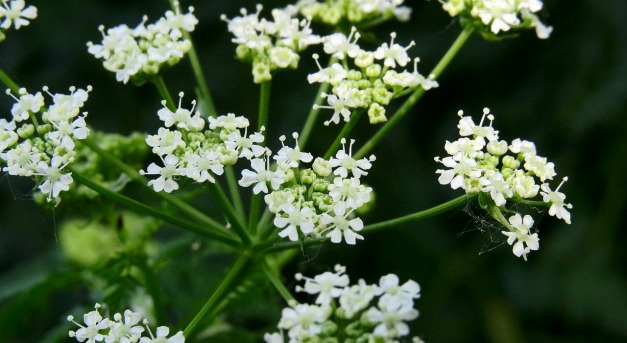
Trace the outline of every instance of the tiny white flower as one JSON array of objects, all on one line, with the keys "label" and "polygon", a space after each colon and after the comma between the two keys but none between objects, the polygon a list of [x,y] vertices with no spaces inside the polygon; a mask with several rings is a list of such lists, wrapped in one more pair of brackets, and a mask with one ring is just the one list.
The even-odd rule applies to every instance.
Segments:
[{"label": "tiny white flower", "polygon": [[353,211],[348,211],[344,203],[338,203],[333,206],[334,217],[325,212],[320,219],[321,224],[329,226],[323,231],[330,231],[325,235],[334,243],[340,243],[343,237],[347,244],[352,245],[356,244],[356,239],[363,240],[363,237],[356,232],[360,231],[364,227],[363,222],[360,218],[348,219],[347,218],[351,213]]},{"label": "tiny white flower", "polygon": [[160,156],[165,166],[161,167],[154,163],[152,163],[148,166],[147,171],[140,170],[140,175],[160,175],[157,179],[148,181],[148,186],[152,186],[156,192],[165,191],[167,194],[179,188],[178,184],[174,179],[183,173],[179,168],[181,162],[175,155],[166,155],[164,158]]},{"label": "tiny white flower", "polygon": [[410,60],[410,59],[407,53],[408,49],[415,45],[414,41],[410,42],[410,43],[407,47],[403,47],[398,44],[393,43],[397,33],[393,32],[390,34],[391,38],[390,44],[384,43],[374,52],[374,57],[379,60],[384,60],[384,66],[388,67],[395,68],[397,63],[402,67],[405,67]]},{"label": "tiny white flower", "polygon": [[12,24],[16,30],[23,26],[28,26],[30,22],[28,21],[37,18],[37,8],[33,6],[26,7],[25,0],[2,0],[2,3],[0,7],[0,19],[2,19],[2,23],[0,24],[0,28],[4,29],[8,29]]},{"label": "tiny white flower", "polygon": [[502,233],[508,237],[507,241],[509,245],[513,245],[513,253],[518,257],[522,256],[527,261],[527,254],[532,250],[539,250],[539,239],[537,233],[530,234],[530,229],[533,225],[534,222],[531,216],[525,214],[524,218],[520,216],[521,215],[517,213],[510,217],[509,221],[511,225],[515,230],[514,232],[510,231],[502,231]]},{"label": "tiny white flower", "polygon": [[297,280],[305,279],[305,283],[303,287],[297,287],[297,291],[301,291],[312,295],[319,294],[315,301],[316,304],[320,304],[321,306],[330,305],[333,298],[338,298],[343,293],[343,289],[349,285],[349,279],[345,272],[345,267],[336,264],[335,269],[335,273],[329,272],[325,272],[314,277],[313,279],[305,277],[300,274],[295,275]]},{"label": "tiny white flower", "polygon": [[356,43],[360,36],[355,27],[352,27],[351,32],[347,38],[343,33],[335,33],[325,37],[323,46],[326,53],[335,57],[341,60],[345,59],[347,56],[353,58],[358,54],[361,49]]},{"label": "tiny white flower", "polygon": [[285,217],[278,213],[274,220],[274,225],[278,228],[285,228],[278,233],[281,238],[287,237],[292,241],[297,241],[299,237],[299,232],[306,235],[312,232],[316,221],[314,213],[311,208],[305,206],[301,208],[300,205],[295,206],[290,203],[282,205],[282,212],[287,216]]},{"label": "tiny white flower", "polygon": [[372,156],[368,159],[364,158],[356,160],[352,157],[352,147],[355,141],[352,138],[347,153],[346,148],[346,139],[342,138],[341,142],[343,149],[338,151],[335,156],[329,160],[329,165],[333,168],[335,168],[333,174],[343,178],[347,178],[350,171],[355,178],[359,178],[364,175],[368,174],[367,170],[369,170],[372,166],[371,161],[374,161],[374,156]]},{"label": "tiny white flower", "polygon": [[549,211],[549,215],[557,217],[559,219],[563,219],[567,224],[571,224],[571,216],[568,210],[572,208],[572,204],[568,204],[564,203],[566,197],[564,193],[559,192],[560,187],[569,179],[565,176],[562,181],[555,190],[556,191],[551,191],[550,186],[546,183],[541,185],[542,192],[540,192],[543,197],[543,201],[551,204]]}]

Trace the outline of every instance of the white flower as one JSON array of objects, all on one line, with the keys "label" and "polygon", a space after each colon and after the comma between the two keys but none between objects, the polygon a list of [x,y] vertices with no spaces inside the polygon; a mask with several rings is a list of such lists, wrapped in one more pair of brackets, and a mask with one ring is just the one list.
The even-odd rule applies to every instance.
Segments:
[{"label": "white flower", "polygon": [[390,34],[391,38],[390,44],[384,43],[374,52],[374,57],[379,60],[384,60],[384,66],[388,67],[395,68],[397,63],[402,67],[405,67],[410,60],[410,59],[406,51],[410,48],[415,45],[415,41],[411,41],[407,47],[403,47],[398,44],[393,43],[397,33],[393,32]]},{"label": "white flower", "polygon": [[[460,136],[466,136],[473,135],[475,139],[482,140],[486,138],[490,141],[494,140],[498,138],[498,131],[496,131],[491,127],[493,119],[494,121],[494,116],[490,114],[490,110],[488,108],[484,108],[482,118],[479,125],[475,125],[471,117],[467,116],[463,116],[463,111],[459,111],[458,115],[460,119],[458,126]],[[483,122],[486,117],[490,122],[490,126],[482,126]]]},{"label": "white flower", "polygon": [[111,323],[108,318],[103,318],[98,311],[100,304],[95,305],[96,310],[87,313],[83,316],[84,326],[74,321],[74,317],[69,315],[67,319],[80,327],[80,329],[75,332],[73,331],[69,331],[69,336],[74,337],[80,342],[93,343],[97,341],[103,341],[105,337],[100,331],[108,329]]},{"label": "white flower", "polygon": [[376,296],[380,295],[381,291],[377,285],[367,285],[364,280],[360,279],[356,285],[344,288],[339,298],[340,306],[347,318],[352,318],[357,313],[368,307],[372,299]]},{"label": "white flower", "polygon": [[34,95],[28,94],[25,88],[19,88],[20,99],[16,98],[7,88],[7,94],[12,97],[17,101],[13,106],[11,110],[14,120],[18,122],[25,120],[29,118],[29,112],[35,113],[39,112],[41,108],[45,105],[43,96],[39,91]]},{"label": "white flower", "polygon": [[222,175],[224,171],[224,165],[220,163],[218,154],[212,151],[206,152],[199,148],[197,151],[184,157],[185,164],[184,175],[198,182],[208,181],[215,184],[215,180],[211,173],[218,175]]},{"label": "white flower", "polygon": [[359,160],[355,160],[352,156],[352,147],[355,141],[354,139],[351,139],[348,152],[346,152],[346,139],[342,137],[341,142],[343,149],[338,151],[335,157],[329,160],[329,165],[333,168],[335,168],[333,174],[343,178],[347,178],[350,171],[356,179],[368,174],[367,172],[372,166],[371,161],[374,161],[374,155],[369,158],[363,158]]},{"label": "white flower", "polygon": [[529,171],[533,173],[543,182],[546,180],[551,180],[557,175],[554,169],[554,165],[552,162],[548,162],[547,158],[539,156],[534,154],[529,153],[525,155],[525,161],[524,168]]},{"label": "white flower", "polygon": [[472,158],[465,157],[464,155],[460,155],[459,160],[456,160],[452,157],[446,157],[441,160],[436,156],[436,161],[451,169],[446,170],[440,169],[436,170],[436,173],[441,175],[438,179],[439,183],[442,185],[450,184],[453,189],[461,188],[466,190],[466,177],[476,179],[481,176],[481,171],[477,167],[477,162]]},{"label": "white flower", "polygon": [[295,67],[298,63],[299,59],[299,55],[295,53],[292,49],[285,47],[273,47],[269,49],[269,53],[270,61],[275,65],[280,68]]},{"label": "white flower", "polygon": [[14,121],[7,122],[5,118],[0,118],[0,154],[4,153],[4,150],[12,146],[19,141],[19,136],[15,132],[16,126]]},{"label": "white flower", "polygon": [[105,338],[105,343],[124,342],[137,342],[145,329],[142,326],[138,325],[142,318],[141,314],[129,310],[125,310],[123,318],[119,312],[114,315],[114,321],[110,323],[110,330],[108,334]]},{"label": "white flower", "polygon": [[217,128],[223,128],[229,132],[229,133],[241,128],[245,128],[249,126],[249,121],[245,117],[241,116],[236,117],[234,113],[228,113],[227,115],[223,115],[216,117],[208,117],[209,125],[209,129],[214,130]]},{"label": "white flower", "polygon": [[357,178],[344,179],[340,177],[336,177],[333,182],[334,183],[328,186],[329,194],[335,203],[344,202],[348,208],[355,209],[370,201],[372,188],[361,185],[359,179]]},{"label": "white flower", "polygon": [[195,99],[192,102],[192,109],[189,110],[181,108],[181,104],[184,93],[180,91],[179,98],[178,108],[173,112],[168,109],[166,100],[162,101],[163,108],[157,112],[160,120],[164,122],[165,127],[171,127],[172,125],[176,125],[176,127],[191,131],[197,132],[203,129],[205,122],[200,116],[200,112],[197,112],[192,116],[196,103]]},{"label": "white flower", "polygon": [[324,38],[324,45],[323,45],[325,53],[342,60],[346,58],[346,56],[353,58],[356,56],[361,49],[356,43],[360,36],[355,27],[352,27],[351,32],[347,38],[343,33],[335,33],[328,36]]},{"label": "white flower", "polygon": [[374,330],[374,334],[381,337],[392,338],[403,336],[409,334],[409,326],[403,321],[409,321],[418,317],[418,311],[412,307],[413,305],[397,300],[382,302],[381,297],[377,308],[373,307],[366,312],[365,318],[373,324],[377,324]]},{"label": "white flower", "polygon": [[292,307],[284,308],[282,311],[282,315],[278,325],[278,329],[286,329],[290,338],[297,340],[314,335],[319,334],[322,330],[320,324],[326,321],[330,313],[322,307],[314,305],[303,304],[299,304]]},{"label": "white flower", "polygon": [[254,194],[259,194],[260,192],[267,193],[269,192],[267,184],[271,184],[272,189],[278,189],[281,184],[285,181],[285,173],[280,169],[273,171],[269,169],[269,161],[267,162],[259,158],[255,158],[251,160],[251,166],[253,170],[245,169],[242,172],[242,177],[238,183],[244,187],[248,187],[254,184],[253,191]]},{"label": "white flower", "polygon": [[507,241],[509,245],[513,245],[513,253],[518,257],[522,256],[527,261],[527,254],[532,250],[539,250],[539,239],[537,233],[531,234],[529,230],[533,225],[534,222],[531,216],[526,215],[522,219],[520,215],[517,213],[510,217],[509,221],[511,225],[515,230],[514,232],[510,231],[502,231],[502,233],[508,237]]},{"label": "white flower", "polygon": [[264,136],[260,132],[256,132],[246,137],[246,131],[243,137],[239,129],[229,134],[224,142],[225,147],[230,150],[239,151],[238,157],[243,157],[249,160],[254,157],[259,157],[265,152],[265,148],[261,144],[264,140]]},{"label": "white flower", "polygon": [[274,225],[278,228],[285,228],[279,232],[279,236],[283,238],[287,236],[292,241],[297,241],[299,237],[299,232],[298,227],[305,236],[313,231],[316,220],[314,216],[314,213],[311,208],[305,206],[301,208],[299,204],[296,206],[288,202],[281,207],[282,211],[288,216],[286,217],[282,216],[278,213],[274,220]]},{"label": "white flower", "polygon": [[343,237],[347,244],[352,245],[356,244],[356,239],[363,240],[363,237],[356,232],[364,228],[363,222],[360,218],[348,219],[346,218],[351,214],[352,210],[347,212],[347,209],[344,203],[338,203],[333,206],[334,217],[325,212],[320,219],[321,224],[329,226],[323,231],[331,231],[326,234],[326,237],[330,237],[332,243],[340,243]]},{"label": "white flower", "polygon": [[315,303],[323,306],[330,305],[333,298],[338,298],[343,293],[343,289],[349,285],[349,279],[345,272],[346,268],[340,265],[335,265],[335,273],[327,272],[317,275],[312,279],[299,274],[295,275],[297,280],[305,279],[305,283],[304,287],[297,287],[296,290],[308,293],[313,295],[318,294]]},{"label": "white flower", "polygon": [[7,0],[2,0],[2,6],[0,6],[0,19],[3,19],[0,28],[4,29],[8,29],[12,24],[16,30],[23,26],[28,26],[30,22],[28,21],[37,18],[37,8],[33,6],[29,6],[25,8],[25,0],[11,0],[10,2]]},{"label": "white flower", "polygon": [[282,147],[273,158],[277,161],[277,162],[283,169],[294,168],[298,168],[300,162],[309,163],[313,160],[313,156],[309,153],[301,152],[298,143],[298,137],[299,137],[297,133],[293,133],[293,137],[295,140],[295,147],[293,148],[283,145],[286,138],[285,136],[282,136],[278,139],[281,141]]},{"label": "white flower", "polygon": [[151,338],[146,337],[142,337],[139,342],[142,343],[185,343],[185,338],[182,331],[177,332],[175,335],[169,338],[167,337],[169,334],[169,328],[165,326],[157,327],[156,332],[157,336],[155,338],[150,330],[148,330]]},{"label": "white flower", "polygon": [[551,190],[548,184],[542,184],[541,187],[542,191],[540,192],[543,197],[543,201],[551,204],[549,211],[549,215],[557,217],[559,219],[563,219],[567,224],[571,224],[570,218],[571,218],[570,212],[566,209],[572,209],[572,204],[565,204],[564,202],[566,197],[564,193],[559,192],[560,187],[569,179],[565,176],[562,181],[554,191]]},{"label": "white flower", "polygon": [[181,148],[185,148],[186,145],[182,138],[182,133],[179,131],[171,131],[165,128],[161,127],[158,131],[157,135],[150,135],[146,137],[146,142],[149,146],[153,148],[152,151],[154,153],[161,156],[173,153],[175,149]]},{"label": "white flower", "polygon": [[164,191],[169,193],[180,188],[174,178],[182,174],[179,168],[181,163],[177,157],[173,155],[166,155],[165,158],[160,156],[164,164],[164,168],[152,163],[148,166],[147,171],[140,170],[140,175],[159,175],[158,179],[148,181],[148,186],[152,186],[156,192]]},{"label": "white flower", "polygon": [[400,285],[398,276],[394,274],[389,274],[380,278],[379,287],[384,294],[383,295],[380,301],[384,304],[390,301],[397,301],[408,304],[410,307],[413,306],[413,299],[417,299],[420,298],[420,293],[421,289],[418,283],[412,280],[407,280],[404,284]]},{"label": "white flower", "polygon": [[513,140],[509,148],[513,153],[520,153],[524,155],[529,154],[535,155],[536,153],[536,148],[534,143],[529,141],[523,140],[522,140],[518,138]]},{"label": "white flower", "polygon": [[69,186],[73,181],[70,173],[62,174],[62,170],[73,160],[66,161],[60,156],[54,156],[51,160],[49,165],[43,161],[38,162],[34,175],[44,176],[45,180],[39,187],[41,192],[48,195],[47,200],[51,201],[53,197],[57,200],[60,192],[69,190]]},{"label": "white flower", "polygon": [[333,63],[330,67],[322,68],[318,60],[320,55],[316,54],[313,54],[313,57],[320,71],[308,75],[307,79],[310,84],[315,82],[322,83],[331,83],[332,85],[336,85],[346,78],[348,74],[342,65],[338,63]]},{"label": "white flower", "polygon": [[497,206],[501,206],[505,205],[507,199],[511,198],[513,195],[513,191],[509,182],[503,179],[503,175],[499,172],[493,172],[491,176],[485,177],[480,178],[480,185],[484,187],[480,188],[482,192],[489,192],[491,197],[494,201]]}]

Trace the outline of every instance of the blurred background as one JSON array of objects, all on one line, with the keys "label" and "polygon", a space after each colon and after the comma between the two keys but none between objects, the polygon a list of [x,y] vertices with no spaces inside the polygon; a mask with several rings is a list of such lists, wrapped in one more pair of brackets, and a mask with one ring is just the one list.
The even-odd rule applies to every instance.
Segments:
[{"label": "blurred background", "polygon": [[[496,118],[494,125],[508,142],[517,137],[535,142],[539,153],[555,163],[558,175],[570,177],[562,190],[573,205],[571,226],[547,215],[537,222],[542,249],[531,253],[527,262],[514,256],[497,226],[492,225],[476,206],[470,205],[447,214],[367,237],[355,247],[325,245],[306,250],[289,264],[283,273],[288,281],[296,271],[310,276],[331,269],[335,263],[345,264],[352,281],[362,278],[373,283],[386,273],[396,273],[402,280],[413,279],[422,285],[422,298],[417,301],[420,317],[412,325],[412,333],[429,342],[627,342],[627,261],[625,223],[627,180],[627,26],[623,17],[627,10],[626,1],[546,0],[546,23],[555,27],[549,40],[538,40],[533,32],[522,32],[518,38],[491,43],[472,36],[439,80],[440,87],[427,93],[398,128],[372,151],[378,158],[368,178],[379,202],[363,221],[372,223],[423,210],[462,194],[438,184],[433,157],[444,154],[444,141],[457,139],[458,109],[479,118],[483,107],[489,107]],[[69,86],[94,86],[84,110],[89,112],[88,122],[94,129],[125,134],[156,131],[160,98],[152,86],[121,85],[86,51],[86,41],[100,42],[99,25],[138,24],[145,13],[154,21],[168,8],[167,1],[140,0],[32,0],[27,2],[39,8],[39,17],[21,31],[11,31],[0,45],[0,66],[20,85],[34,91],[47,84],[53,92],[65,92]],[[1,175],[0,184],[0,342],[69,341],[64,316],[75,312],[77,303],[88,307],[94,302],[74,275],[75,267],[63,258],[57,230],[66,218],[61,209],[53,211],[36,206],[30,197],[31,181]],[[259,88],[251,82],[250,67],[234,60],[234,47],[220,15],[237,16],[240,6],[254,10],[254,1],[197,1],[183,1],[183,6],[192,5],[200,22],[193,36],[219,114],[231,112],[255,118]],[[410,23],[387,23],[374,31],[381,41],[388,41],[390,31],[397,31],[399,44],[417,41],[409,55],[421,57],[420,70],[427,74],[461,31],[457,22],[451,20],[437,1],[406,1],[414,10]],[[306,74],[317,70],[309,56],[315,49],[303,53],[298,71],[283,72],[273,79],[268,142],[278,146],[278,136],[300,130],[317,90],[306,82]],[[178,270],[164,268],[159,278],[191,279],[184,309],[204,300],[231,259],[191,256],[188,264]],[[270,286],[259,291],[277,305],[262,309],[252,301],[224,321],[252,328],[250,334],[217,335],[213,342],[247,342],[260,338],[255,335],[276,325],[283,304]],[[172,92],[193,93],[194,79],[186,59],[164,76]],[[324,129],[319,123],[320,136],[329,139],[312,141],[308,148],[315,155],[323,153],[338,128]],[[363,121],[354,132],[358,147],[376,130]],[[14,100],[5,96],[0,102],[3,117],[7,117]],[[262,1],[266,9],[288,4],[284,1]],[[171,281],[168,290],[176,293],[178,283]],[[199,203],[199,209],[207,209],[211,204]],[[184,325],[185,315],[175,316]],[[178,231],[166,228],[166,236]]]}]

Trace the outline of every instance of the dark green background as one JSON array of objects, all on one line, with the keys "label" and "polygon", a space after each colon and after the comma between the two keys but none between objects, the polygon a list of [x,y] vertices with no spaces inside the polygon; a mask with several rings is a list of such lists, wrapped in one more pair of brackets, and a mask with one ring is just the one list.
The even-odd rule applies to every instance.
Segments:
[{"label": "dark green background", "polygon": [[[295,270],[310,275],[332,268],[333,263],[346,264],[353,282],[360,278],[373,282],[388,272],[420,282],[423,294],[416,304],[421,313],[411,330],[428,342],[610,342],[627,340],[627,283],[625,243],[625,192],[627,188],[627,101],[627,26],[624,19],[627,8],[626,1],[545,1],[546,22],[555,28],[550,40],[538,40],[532,32],[524,32],[516,39],[490,43],[473,36],[440,78],[440,87],[427,93],[401,125],[372,152],[379,157],[367,179],[376,191],[378,206],[363,220],[372,223],[428,208],[461,194],[438,184],[433,157],[444,153],[444,140],[456,140],[456,111],[462,109],[478,118],[484,105],[492,108],[501,137],[510,141],[518,137],[534,141],[539,153],[554,162],[559,176],[569,176],[569,181],[562,189],[574,206],[571,226],[546,215],[539,222],[541,249],[530,254],[528,263],[514,256],[498,228],[482,221],[487,218],[473,207],[371,236],[354,247],[327,245],[306,251],[306,256],[295,259],[286,272],[288,279]],[[167,1],[28,0],[39,9],[39,18],[18,32],[8,32],[6,41],[0,44],[0,66],[21,85],[33,91],[46,84],[55,92],[64,92],[70,85],[94,87],[85,109],[89,112],[88,123],[101,131],[128,133],[133,131],[154,132],[158,126],[156,111],[161,107],[156,90],[148,85],[139,88],[119,83],[86,50],[86,41],[100,41],[99,24],[110,27],[124,22],[133,27],[145,13],[154,21],[167,7]],[[4,175],[0,179],[0,317],[0,342],[36,342],[61,323],[77,301],[88,301],[80,291],[53,291],[31,301],[34,305],[18,317],[8,317],[13,285],[34,285],[52,269],[59,272],[69,268],[61,260],[55,230],[64,217],[36,207],[30,199],[31,182]],[[254,118],[259,94],[247,67],[234,59],[234,46],[219,15],[236,16],[241,5],[253,10],[253,1],[193,1],[200,23],[193,35],[219,113],[232,112]],[[408,1],[414,9],[413,20],[405,24],[386,24],[377,31],[380,39],[388,41],[388,31],[397,30],[400,44],[417,41],[410,54],[421,58],[420,70],[425,73],[434,66],[461,29],[444,13],[436,1]],[[317,88],[307,84],[305,74],[316,70],[308,56],[313,50],[304,52],[299,70],[282,73],[273,79],[268,144],[278,146],[277,136],[300,129]],[[192,95],[194,81],[186,60],[164,76],[172,91],[183,90]],[[316,136],[329,138],[308,146],[314,155],[322,153],[337,130],[317,127]],[[364,122],[357,126],[354,136],[362,144],[375,129]],[[5,96],[0,105],[6,118],[13,100]],[[266,1],[266,9],[286,2]],[[207,293],[214,286],[214,280],[207,282]]]}]

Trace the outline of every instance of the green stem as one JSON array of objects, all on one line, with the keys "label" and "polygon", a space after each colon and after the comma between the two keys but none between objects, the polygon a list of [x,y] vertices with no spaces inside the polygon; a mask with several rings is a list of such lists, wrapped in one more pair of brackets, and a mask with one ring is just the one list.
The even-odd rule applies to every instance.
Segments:
[{"label": "green stem", "polygon": [[[189,216],[213,229],[226,232],[227,230],[224,226],[188,204],[188,203],[172,195],[162,192],[154,192],[155,195]],[[148,182],[148,179],[141,175],[136,170],[119,159],[100,148],[90,137],[80,142],[89,148],[109,163],[119,169],[132,180],[142,185],[146,186]]]},{"label": "green stem", "polygon": [[2,68],[0,68],[0,81],[8,87],[11,91],[13,93],[17,96],[19,96],[19,89],[20,87],[6,74]]},{"label": "green stem", "polygon": [[173,100],[170,93],[167,88],[167,87],[163,78],[159,75],[153,79],[153,83],[156,87],[159,93],[164,100],[166,100],[166,105],[169,110],[174,111],[176,110],[176,104]]},{"label": "green stem", "polygon": [[250,238],[245,230],[245,226],[242,219],[237,214],[234,208],[230,204],[227,198],[219,184],[215,183],[209,183],[208,188],[211,193],[217,202],[223,214],[224,214],[231,225],[231,227],[240,238],[245,246],[249,246],[251,242]]},{"label": "green stem", "polygon": [[[320,110],[319,106],[321,105],[324,100],[321,96],[323,92],[324,93],[329,89],[330,85],[329,83],[321,83],[318,89],[315,99],[314,104],[311,109],[307,117],[306,121],[302,130],[299,137],[299,145],[302,150],[308,141],[309,137],[314,126]],[[337,59],[333,58],[329,62],[329,66]]]},{"label": "green stem", "polygon": [[329,148],[324,156],[324,159],[329,159],[339,148],[341,144],[342,139],[348,136],[357,123],[363,112],[363,109],[358,109],[353,112],[349,121],[345,125]]},{"label": "green stem", "polygon": [[191,341],[191,337],[195,332],[198,325],[210,310],[219,304],[224,298],[226,294],[235,288],[235,283],[247,266],[249,262],[250,256],[246,254],[242,254],[237,260],[233,266],[204,305],[184,330],[183,333],[187,340]]},{"label": "green stem", "polygon": [[267,258],[263,258],[260,264],[264,272],[267,277],[275,287],[287,303],[289,303],[295,299],[292,295],[282,282],[277,274],[276,270],[270,267],[267,261]]},{"label": "green stem", "polygon": [[[466,204],[477,196],[477,194],[466,194],[441,204],[428,209],[404,216],[389,220],[365,226],[364,229],[359,232],[361,234],[367,234],[387,230],[409,222],[417,221],[425,219],[444,213],[460,206]],[[269,242],[265,244],[266,248],[261,247],[263,252],[266,253],[286,250],[301,247],[305,247],[322,243],[328,241],[328,238],[319,238],[315,239],[307,239],[302,242],[284,242],[276,244],[273,242]]]},{"label": "green stem", "polygon": [[[210,116],[216,116],[217,112],[202,69],[197,53],[189,32],[183,30],[183,38],[191,43],[191,46],[188,54],[190,62],[199,91],[200,100],[200,107],[205,111],[202,111]],[[175,0],[169,0],[171,8],[176,12],[180,11],[175,5]]]},{"label": "green stem", "polygon": [[251,198],[250,209],[248,224],[248,229],[251,235],[255,235],[259,226],[259,221],[258,221],[262,194],[253,194]]},{"label": "green stem", "polygon": [[[425,91],[421,86],[415,90],[396,112],[377,132],[355,155],[354,158],[358,159],[365,156],[380,140],[388,134],[391,129],[397,125],[400,121],[425,93]],[[436,80],[452,60],[466,42],[472,33],[472,29],[466,27],[460,34],[429,75],[431,79]]]},{"label": "green stem", "polygon": [[234,207],[237,214],[240,218],[244,218],[245,216],[243,204],[240,194],[239,189],[235,175],[232,166],[227,166],[225,169],[227,181],[229,189],[230,194],[233,201]]},{"label": "green stem", "polygon": [[75,170],[71,166],[65,167],[71,172],[74,179],[105,197],[115,201],[120,204],[127,206],[130,209],[139,213],[147,214],[164,221],[182,228],[222,242],[231,246],[235,246],[239,245],[239,241],[235,239],[228,234],[221,231],[211,230],[206,226],[188,222],[172,216],[163,211],[146,205],[133,199],[112,191],[84,176]]},{"label": "green stem", "polygon": [[260,131],[262,127],[266,127],[268,119],[269,106],[271,85],[271,80],[261,82],[260,89],[259,112],[258,124],[258,128]]}]

